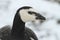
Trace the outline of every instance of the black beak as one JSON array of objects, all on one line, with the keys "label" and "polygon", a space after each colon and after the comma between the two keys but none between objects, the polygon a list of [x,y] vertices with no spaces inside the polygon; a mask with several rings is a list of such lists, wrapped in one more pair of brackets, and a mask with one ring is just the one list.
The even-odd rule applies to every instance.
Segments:
[{"label": "black beak", "polygon": [[36,18],[37,19],[42,20],[46,20],[46,18],[38,13],[30,11],[27,12],[32,15],[33,14],[35,14]]},{"label": "black beak", "polygon": [[43,16],[39,14],[36,14],[37,17],[35,18],[41,20],[45,20],[47,19]]},{"label": "black beak", "polygon": [[43,16],[38,13],[37,15],[36,13],[36,19],[41,21],[39,22],[42,23],[46,20],[46,17]]}]

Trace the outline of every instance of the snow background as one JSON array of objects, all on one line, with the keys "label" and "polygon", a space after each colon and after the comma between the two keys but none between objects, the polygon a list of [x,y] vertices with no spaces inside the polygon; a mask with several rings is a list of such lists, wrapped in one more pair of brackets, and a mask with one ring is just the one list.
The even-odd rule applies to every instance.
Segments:
[{"label": "snow background", "polygon": [[[56,2],[52,1],[54,2],[50,1],[44,0],[29,0],[31,1],[27,0],[0,0],[0,28],[4,27],[6,25],[12,25],[14,16],[16,12],[17,9],[23,6],[30,6],[34,8],[41,14],[47,18],[47,20],[42,24],[40,24],[36,26],[35,24],[35,26],[31,23],[29,22],[25,25],[28,27],[32,29],[36,34],[38,38],[38,40],[60,40],[60,30],[59,32],[60,28],[60,24],[57,23],[58,20],[60,20],[60,4]],[[27,24],[28,24],[28,25],[27,26]]]}]

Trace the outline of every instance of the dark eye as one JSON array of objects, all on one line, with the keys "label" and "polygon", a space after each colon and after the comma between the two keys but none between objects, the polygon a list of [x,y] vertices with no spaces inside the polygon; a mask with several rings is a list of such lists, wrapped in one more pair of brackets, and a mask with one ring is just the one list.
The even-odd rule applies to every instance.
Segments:
[{"label": "dark eye", "polygon": [[28,11],[29,14],[35,14],[35,15],[39,13],[37,13],[32,11]]},{"label": "dark eye", "polygon": [[29,14],[33,14],[33,12],[29,11],[28,12]]},{"label": "dark eye", "polygon": [[57,23],[60,24],[60,20],[58,20]]}]

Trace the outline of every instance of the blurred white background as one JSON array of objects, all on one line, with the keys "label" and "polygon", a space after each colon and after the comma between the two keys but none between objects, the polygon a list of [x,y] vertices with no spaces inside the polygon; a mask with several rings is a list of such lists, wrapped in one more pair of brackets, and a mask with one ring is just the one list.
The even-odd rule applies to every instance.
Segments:
[{"label": "blurred white background", "polygon": [[[59,24],[58,19],[60,21],[60,0],[0,0],[0,28],[4,27],[6,25],[12,25],[13,23],[13,19],[17,9],[23,6],[30,6],[36,9],[40,14],[44,15],[47,19],[42,25],[37,25],[39,26],[35,27],[31,24],[31,27],[29,23],[29,25],[26,26],[28,27],[32,29],[36,34],[39,39],[40,40],[60,40],[60,23]],[[30,27],[29,27],[29,26],[30,26]]]}]

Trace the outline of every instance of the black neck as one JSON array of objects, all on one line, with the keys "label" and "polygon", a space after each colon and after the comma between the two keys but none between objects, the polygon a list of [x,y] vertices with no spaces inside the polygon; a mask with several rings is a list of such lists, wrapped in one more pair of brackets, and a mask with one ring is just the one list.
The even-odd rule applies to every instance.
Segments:
[{"label": "black neck", "polygon": [[13,37],[20,37],[21,38],[22,37],[23,39],[25,27],[25,24],[21,19],[18,13],[16,13],[14,20],[12,29],[11,34]]}]

